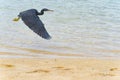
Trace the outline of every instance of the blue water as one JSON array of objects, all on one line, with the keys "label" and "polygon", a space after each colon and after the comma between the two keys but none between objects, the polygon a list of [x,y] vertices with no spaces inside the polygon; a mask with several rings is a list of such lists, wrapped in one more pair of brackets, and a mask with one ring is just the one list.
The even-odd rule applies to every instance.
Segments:
[{"label": "blue water", "polygon": [[[65,0],[58,0],[60,1],[52,0],[31,0],[33,1],[27,0],[0,0],[0,31],[0,53],[1,53],[0,57],[50,57],[48,58],[55,57],[95,57],[120,58],[120,1],[118,0]],[[21,20],[18,22],[13,22],[12,19],[16,17],[19,13],[20,12],[32,8],[36,8],[39,12],[42,8],[46,8],[54,10],[54,12],[46,12],[43,16],[39,16],[44,23],[47,30],[53,38],[50,40],[45,40],[40,37],[34,33],[26,26],[25,26]]]}]

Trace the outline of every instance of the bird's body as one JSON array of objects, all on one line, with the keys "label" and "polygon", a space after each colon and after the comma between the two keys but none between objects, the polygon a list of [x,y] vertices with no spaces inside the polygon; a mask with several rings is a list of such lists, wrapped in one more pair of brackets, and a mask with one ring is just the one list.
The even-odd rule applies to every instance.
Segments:
[{"label": "bird's body", "polygon": [[39,21],[43,24],[40,20],[38,16],[37,14],[36,16],[36,10],[35,9],[31,9],[26,11],[20,12],[21,13],[17,16],[21,17],[21,18],[26,25],[30,28],[34,26],[37,22],[38,21]]},{"label": "bird's body", "polygon": [[43,15],[44,14],[44,10],[45,10],[47,9],[42,9],[40,14],[36,9],[30,9],[22,12],[19,12],[21,13],[17,16],[20,17],[27,26],[36,33],[40,36],[45,39],[50,39],[51,37],[46,30],[43,23],[38,16],[39,15]]}]

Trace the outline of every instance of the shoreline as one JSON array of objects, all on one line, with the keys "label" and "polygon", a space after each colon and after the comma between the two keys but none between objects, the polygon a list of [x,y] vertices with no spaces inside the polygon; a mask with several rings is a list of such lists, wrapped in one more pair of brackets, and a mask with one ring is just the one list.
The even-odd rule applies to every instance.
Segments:
[{"label": "shoreline", "polygon": [[72,58],[66,59],[58,59],[60,58],[55,59],[39,58],[41,59],[35,58],[25,58],[11,59],[4,58],[6,59],[0,59],[0,80],[119,80],[120,78],[120,60],[110,59],[76,59]]}]

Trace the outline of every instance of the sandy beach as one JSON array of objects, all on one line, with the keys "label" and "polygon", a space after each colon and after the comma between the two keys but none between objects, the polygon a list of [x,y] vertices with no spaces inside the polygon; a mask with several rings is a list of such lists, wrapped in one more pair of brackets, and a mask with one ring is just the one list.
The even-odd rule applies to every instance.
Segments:
[{"label": "sandy beach", "polygon": [[104,59],[29,59],[31,58],[25,59],[19,58],[17,59],[0,59],[0,80],[120,80],[120,60]]}]

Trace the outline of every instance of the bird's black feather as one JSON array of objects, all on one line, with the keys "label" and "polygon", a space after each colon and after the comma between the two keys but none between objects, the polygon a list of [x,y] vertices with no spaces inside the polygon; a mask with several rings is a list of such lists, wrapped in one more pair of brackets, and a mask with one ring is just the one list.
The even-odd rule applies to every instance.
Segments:
[{"label": "bird's black feather", "polygon": [[24,11],[19,14],[19,17],[21,17],[24,23],[32,30],[40,36],[45,39],[51,39],[51,37],[45,28],[43,23],[40,19],[37,14],[37,10],[33,9],[25,11]]}]

